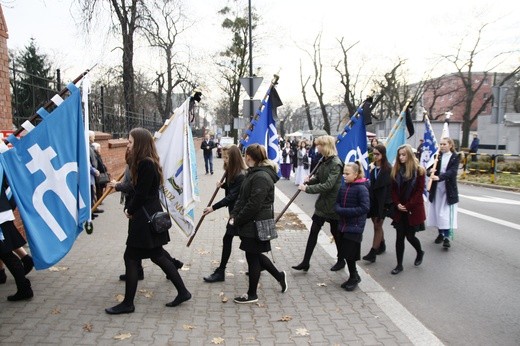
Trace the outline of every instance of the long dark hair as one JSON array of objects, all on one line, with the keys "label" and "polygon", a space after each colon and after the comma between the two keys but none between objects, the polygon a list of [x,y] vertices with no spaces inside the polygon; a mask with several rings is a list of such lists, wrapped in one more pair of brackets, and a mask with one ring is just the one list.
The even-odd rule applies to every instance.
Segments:
[{"label": "long dark hair", "polygon": [[223,153],[227,151],[228,159],[228,163],[223,165],[226,172],[226,180],[231,184],[237,176],[247,169],[243,159],[239,148],[234,144],[223,148]]},{"label": "long dark hair", "polygon": [[389,162],[387,157],[386,148],[383,144],[377,144],[373,149],[377,150],[381,155],[381,160],[380,167],[381,171],[391,171],[392,167]]},{"label": "long dark hair", "polygon": [[147,129],[141,128],[135,128],[130,131],[130,135],[134,141],[131,154],[130,163],[130,168],[132,176],[132,182],[135,187],[137,180],[137,170],[140,162],[145,159],[151,160],[154,164],[158,172],[160,184],[163,184],[163,174],[155,144],[152,134]]}]

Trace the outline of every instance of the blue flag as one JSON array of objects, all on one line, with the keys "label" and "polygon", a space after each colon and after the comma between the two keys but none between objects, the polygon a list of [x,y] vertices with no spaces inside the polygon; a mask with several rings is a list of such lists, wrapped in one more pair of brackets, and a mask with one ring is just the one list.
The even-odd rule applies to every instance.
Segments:
[{"label": "blue flag", "polygon": [[37,112],[43,120],[33,129],[21,139],[11,136],[7,139],[14,146],[0,155],[1,163],[4,169],[24,224],[36,269],[45,269],[57,263],[68,253],[77,237],[83,228],[83,223],[88,220],[90,211],[89,190],[89,169],[82,116],[80,92],[74,84],[68,84],[71,95],[49,114],[43,107]]},{"label": "blue flag", "polygon": [[387,158],[390,164],[393,165],[396,159],[397,153],[398,148],[402,145],[406,143],[405,132],[405,120],[403,114],[402,114],[397,118],[396,122],[392,128],[385,145],[387,153]]},{"label": "blue flag", "polygon": [[433,165],[435,156],[439,152],[439,147],[429,119],[425,114],[425,127],[424,138],[423,151],[420,158],[420,165],[427,168]]},{"label": "blue flag", "polygon": [[366,131],[364,116],[361,111],[359,113],[359,117],[353,116],[350,123],[345,128],[343,133],[339,135],[336,145],[339,157],[343,163],[360,161],[365,171],[365,176],[368,176],[369,163],[368,162],[368,155]]},{"label": "blue flag", "polygon": [[275,88],[273,86],[268,94],[269,96],[267,101],[263,101],[261,109],[256,111],[258,112],[251,122],[252,128],[247,130],[248,140],[241,140],[241,144],[246,148],[252,144],[260,144],[266,147],[268,158],[274,162],[279,163],[280,155],[278,135],[276,127],[276,110],[282,103]]}]

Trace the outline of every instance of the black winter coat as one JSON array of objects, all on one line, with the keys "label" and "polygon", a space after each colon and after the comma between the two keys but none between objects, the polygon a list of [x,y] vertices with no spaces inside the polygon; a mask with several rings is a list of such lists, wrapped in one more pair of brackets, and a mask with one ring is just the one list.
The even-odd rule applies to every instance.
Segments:
[{"label": "black winter coat", "polygon": [[256,238],[256,229],[253,221],[270,219],[274,217],[273,205],[274,203],[274,185],[279,179],[278,175],[271,166],[256,166],[249,169],[240,189],[240,193],[230,217],[234,219],[234,224],[238,229],[238,233],[240,237],[251,238]]},{"label": "black winter coat", "polygon": [[[434,174],[439,177],[439,181],[445,181],[446,190],[447,194],[447,201],[448,205],[452,205],[459,202],[458,190],[457,183],[457,179],[458,169],[460,161],[460,156],[456,153],[452,153],[447,165],[445,173],[440,174],[438,168]],[[436,193],[437,181],[433,181],[429,194],[429,201],[432,202],[434,201]],[[439,156],[439,161],[436,167],[441,167],[442,153]]]},{"label": "black winter coat", "polygon": [[381,219],[391,212],[392,207],[391,188],[391,168],[385,170],[381,170],[380,169],[376,179],[376,171],[377,167],[376,167],[370,171],[370,186],[369,190],[370,200],[370,210],[368,216],[371,217],[377,217]]},{"label": "black winter coat", "polygon": [[163,211],[159,198],[159,189],[160,183],[159,178],[159,174],[153,162],[147,158],[138,163],[137,177],[137,181],[134,187],[134,193],[127,205],[127,213],[133,217],[129,219],[128,234],[126,245],[132,247],[146,249],[152,249],[167,244],[170,240],[168,232],[164,232],[160,234],[153,233],[147,217],[143,210],[143,205],[150,216],[159,211]]},{"label": "black winter coat", "polygon": [[223,207],[227,206],[230,213],[234,208],[237,199],[240,191],[240,188],[245,178],[245,174],[238,174],[234,179],[232,183],[228,183],[227,178],[225,183],[221,186],[225,191],[225,197],[221,200],[212,206],[213,210],[216,210]]}]

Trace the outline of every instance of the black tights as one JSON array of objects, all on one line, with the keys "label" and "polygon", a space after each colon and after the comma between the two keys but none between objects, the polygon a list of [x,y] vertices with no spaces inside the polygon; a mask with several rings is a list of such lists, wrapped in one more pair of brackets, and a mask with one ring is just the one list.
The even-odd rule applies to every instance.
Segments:
[{"label": "black tights", "polygon": [[[124,257],[126,272],[126,277],[125,296],[123,304],[128,305],[133,305],[134,300],[137,288],[138,278],[138,272],[141,265],[142,256],[136,255],[136,249],[128,248],[127,246]],[[160,250],[153,253],[150,257],[151,261],[160,267],[174,285],[177,290],[179,295],[188,295],[189,293],[184,284],[182,279],[179,274],[177,269],[169,257],[165,255],[166,251],[161,248]],[[137,248],[137,254],[139,251]]]},{"label": "black tights", "polygon": [[317,243],[318,235],[325,222],[329,222],[331,234],[333,235],[337,249],[337,256],[339,260],[340,256],[340,248],[342,240],[341,233],[337,231],[338,224],[338,220],[327,220],[324,218],[320,217],[315,214],[312,219],[313,220],[307,242],[304,258],[302,263],[308,265],[310,261],[312,254]]},{"label": "black tights", "polygon": [[17,288],[18,291],[22,291],[28,286],[30,286],[29,280],[25,279],[25,271],[22,263],[20,259],[10,251],[8,252],[0,254],[0,259],[2,260],[9,271],[14,277]]},{"label": "black tights", "polygon": [[257,288],[260,276],[260,272],[264,269],[268,271],[277,281],[280,281],[283,277],[282,273],[279,271],[277,269],[268,257],[263,254],[261,254],[246,252],[246,259],[248,264],[249,276],[249,288],[247,293],[250,298],[257,296]]},{"label": "black tights", "polygon": [[353,275],[357,275],[358,274],[356,265],[356,261],[354,260],[348,260],[346,261],[350,276],[351,277],[353,277]]},{"label": "black tights", "polygon": [[413,246],[415,250],[419,253],[422,251],[421,244],[419,240],[416,236],[416,232],[408,230],[404,228],[398,228],[396,238],[396,244],[397,264],[402,266],[404,252],[405,246],[405,237],[412,246]]},{"label": "black tights", "polygon": [[225,234],[223,238],[223,246],[220,264],[219,267],[222,271],[225,270],[225,269],[230,257],[232,249],[232,243],[234,236],[234,235],[229,234]]}]

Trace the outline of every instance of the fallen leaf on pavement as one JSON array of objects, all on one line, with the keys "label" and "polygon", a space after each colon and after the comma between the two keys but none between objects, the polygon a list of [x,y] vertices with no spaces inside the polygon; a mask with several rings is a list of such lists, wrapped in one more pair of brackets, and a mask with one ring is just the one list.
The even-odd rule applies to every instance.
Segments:
[{"label": "fallen leaf on pavement", "polygon": [[303,336],[309,335],[308,330],[305,328],[297,328],[296,331],[296,335]]},{"label": "fallen leaf on pavement", "polygon": [[221,301],[224,303],[227,303],[229,299],[225,296],[224,296]]},{"label": "fallen leaf on pavement", "polygon": [[292,316],[288,315],[283,315],[279,321],[286,322],[292,320]]},{"label": "fallen leaf on pavement", "polygon": [[322,287],[327,287],[327,284],[325,283],[317,283],[317,286]]},{"label": "fallen leaf on pavement", "polygon": [[93,325],[91,323],[87,323],[83,326],[83,330],[87,332],[91,332],[93,329]]},{"label": "fallen leaf on pavement", "polygon": [[154,294],[153,291],[150,291],[146,289],[140,289],[139,292],[142,295],[147,298],[149,298],[153,297]]},{"label": "fallen leaf on pavement", "polygon": [[117,340],[123,340],[131,338],[131,333],[121,333],[119,334],[114,336],[113,338]]},{"label": "fallen leaf on pavement", "polygon": [[53,266],[49,268],[49,271],[54,272],[65,271],[69,269],[68,267],[61,267],[57,266]]},{"label": "fallen leaf on pavement", "polygon": [[197,251],[199,255],[204,255],[209,254],[209,251],[207,251],[203,249],[198,249]]},{"label": "fallen leaf on pavement", "polygon": [[220,337],[217,337],[213,338],[211,342],[214,344],[222,344],[224,343],[224,339]]},{"label": "fallen leaf on pavement", "polygon": [[184,271],[188,271],[191,269],[186,265],[185,265],[179,270]]},{"label": "fallen leaf on pavement", "polygon": [[192,330],[196,328],[196,327],[191,325],[185,324],[183,326],[184,331],[185,330]]},{"label": "fallen leaf on pavement", "polygon": [[59,314],[61,313],[61,309],[56,307],[57,308],[54,308],[51,312],[51,314]]},{"label": "fallen leaf on pavement", "polygon": [[116,301],[118,302],[122,302],[124,299],[124,295],[122,294],[117,294],[115,297]]}]

